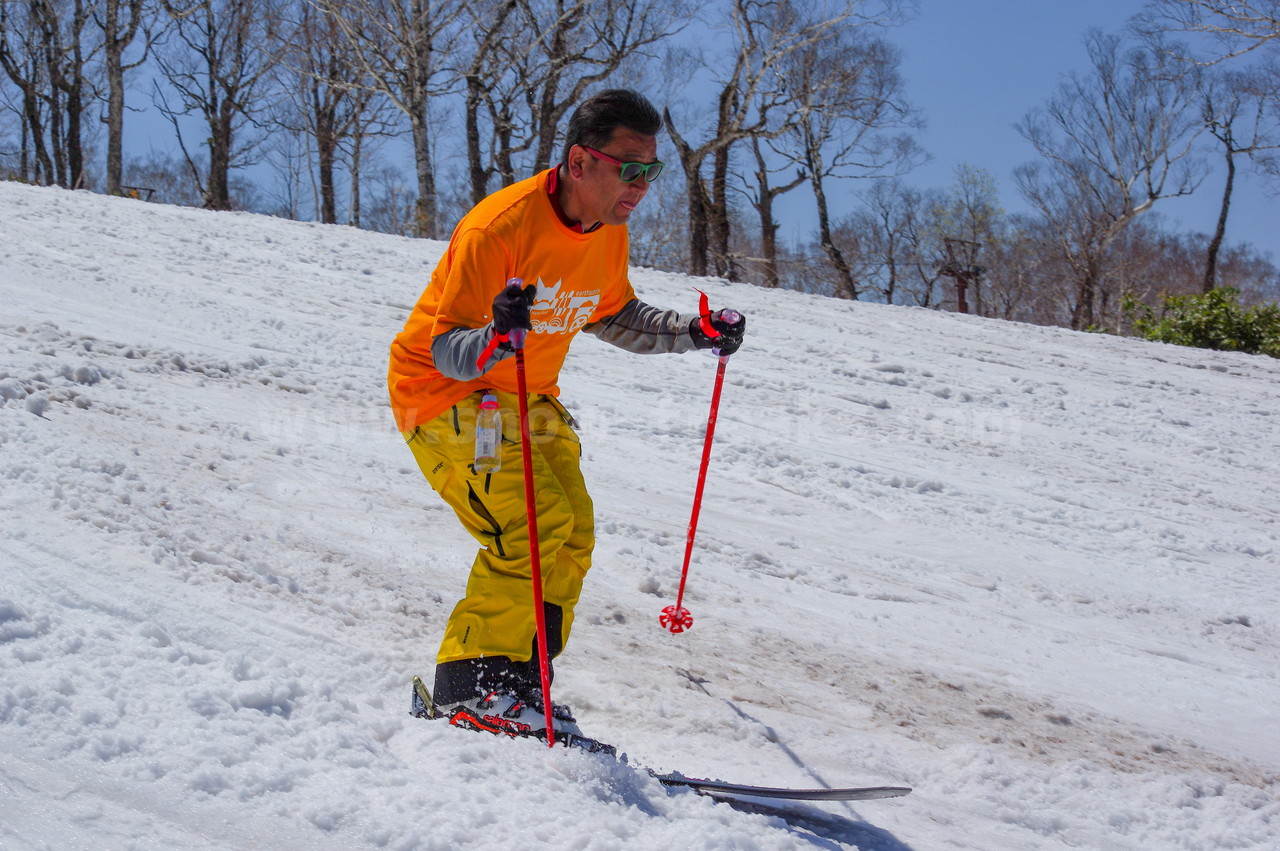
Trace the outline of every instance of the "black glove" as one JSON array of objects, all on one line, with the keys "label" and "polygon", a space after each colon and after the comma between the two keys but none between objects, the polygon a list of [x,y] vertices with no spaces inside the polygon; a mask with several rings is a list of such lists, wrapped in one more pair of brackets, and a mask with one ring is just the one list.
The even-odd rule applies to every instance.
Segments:
[{"label": "black glove", "polygon": [[[711,313],[707,320],[719,336],[709,336],[702,327],[703,317],[695,318],[690,325],[690,333],[697,349],[715,348],[721,356],[733,355],[742,344],[745,331],[745,316],[733,310],[722,309]],[[727,321],[726,316],[734,317],[736,321]]]},{"label": "black glove", "polygon": [[530,312],[535,299],[537,286],[531,283],[522,289],[516,284],[510,285],[497,295],[492,303],[493,327],[498,336],[506,335],[514,328],[532,329]]}]

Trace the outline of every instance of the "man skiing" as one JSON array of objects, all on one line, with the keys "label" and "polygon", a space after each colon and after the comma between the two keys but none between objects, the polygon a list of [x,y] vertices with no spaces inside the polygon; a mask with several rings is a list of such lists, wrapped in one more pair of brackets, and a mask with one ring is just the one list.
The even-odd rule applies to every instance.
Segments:
[{"label": "man skiing", "polygon": [[[464,597],[452,610],[437,657],[433,713],[456,725],[516,735],[546,736],[536,622],[531,593],[531,559],[519,431],[513,412],[518,409],[517,380],[508,333],[526,328],[527,401],[548,660],[564,650],[594,543],[593,507],[578,466],[581,452],[572,417],[558,401],[557,377],[572,338],[581,330],[634,353],[678,353],[711,347],[730,355],[741,345],[746,321],[725,310],[702,316],[655,308],[638,300],[628,279],[628,220],[664,167],[655,157],[662,120],[648,99],[630,90],[606,90],[584,101],[570,117],[561,164],[490,195],[464,216],[403,330],[392,343],[388,382],[395,420],[426,479],[482,546],[472,565]],[[474,461],[477,410],[485,393],[496,396],[506,424],[497,472],[477,473]],[[553,706],[558,741],[581,735],[566,707]]]}]

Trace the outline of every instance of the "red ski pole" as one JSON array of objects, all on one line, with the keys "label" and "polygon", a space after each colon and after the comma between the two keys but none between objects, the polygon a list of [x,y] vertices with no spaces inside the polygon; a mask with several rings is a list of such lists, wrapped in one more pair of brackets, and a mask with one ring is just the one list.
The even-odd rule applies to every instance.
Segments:
[{"label": "red ski pole", "polygon": [[[527,395],[524,349],[525,329],[517,328],[510,331],[510,341],[515,351],[522,453],[528,532],[530,542],[531,572],[538,656],[540,665],[541,683],[548,747],[553,747],[555,735],[550,687],[550,675],[543,594],[532,463],[532,452]],[[513,279],[518,286],[518,279]]]},{"label": "red ski pole", "polygon": [[[704,487],[708,470],[725,370],[729,355],[720,355],[718,364],[693,505],[691,518],[688,529],[683,565],[676,603],[663,609],[659,619],[661,625],[674,634],[680,633],[692,626],[693,620],[690,612],[682,606],[682,602],[695,539]],[[725,310],[721,316],[728,324],[736,323],[740,317],[735,311]]]}]

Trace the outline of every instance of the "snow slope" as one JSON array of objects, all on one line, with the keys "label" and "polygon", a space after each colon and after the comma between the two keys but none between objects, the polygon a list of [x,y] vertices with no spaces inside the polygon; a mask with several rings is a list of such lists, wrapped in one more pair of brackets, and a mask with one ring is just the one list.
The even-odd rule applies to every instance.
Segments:
[{"label": "snow slope", "polygon": [[798,805],[789,819],[735,810],[586,755],[454,730],[408,717],[410,676],[430,673],[442,624],[463,584],[474,547],[421,477],[391,424],[383,383],[386,351],[444,246],[333,227],[176,208],[0,182],[0,848],[460,848],[467,847],[789,849],[1273,849],[1280,846],[1280,455],[1280,362],[926,311],[844,302],[636,269],[637,291],[654,304],[693,309],[695,284],[750,316],[749,344],[730,362],[687,603],[697,623],[680,637],[662,631],[656,615],[674,599],[715,361],[706,355],[638,358],[582,337],[563,373],[563,400],[579,417],[599,527],[597,558],[554,689],[590,734],[620,744],[634,762],[737,781],[803,785],[910,784],[911,797],[857,804]]}]

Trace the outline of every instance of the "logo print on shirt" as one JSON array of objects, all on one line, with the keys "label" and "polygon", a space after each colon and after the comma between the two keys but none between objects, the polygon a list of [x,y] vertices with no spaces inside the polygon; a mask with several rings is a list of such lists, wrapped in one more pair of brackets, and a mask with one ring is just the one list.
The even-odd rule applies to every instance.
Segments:
[{"label": "logo print on shirt", "polygon": [[578,331],[588,322],[598,307],[600,294],[598,290],[583,292],[562,292],[564,282],[559,279],[553,287],[547,287],[539,276],[537,292],[531,312],[531,321],[534,332],[553,334],[568,334]]}]

